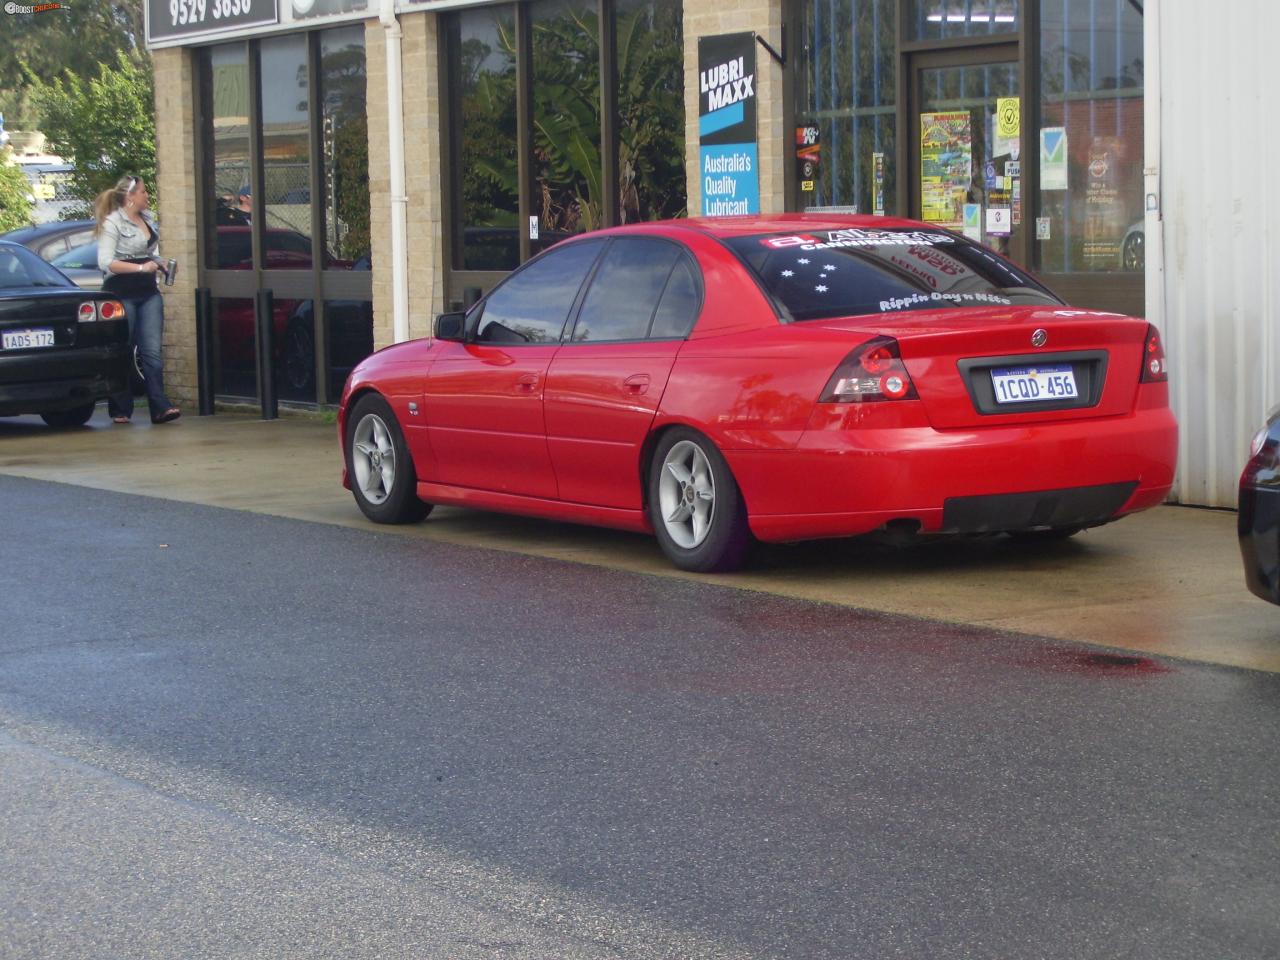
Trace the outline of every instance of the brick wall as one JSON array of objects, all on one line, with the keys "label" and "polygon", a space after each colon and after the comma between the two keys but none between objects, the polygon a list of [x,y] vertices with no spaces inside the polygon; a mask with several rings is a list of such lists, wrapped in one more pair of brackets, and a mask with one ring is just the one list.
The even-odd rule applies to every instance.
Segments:
[{"label": "brick wall", "polygon": [[198,392],[194,293],[197,275],[197,198],[195,144],[195,78],[193,51],[182,47],[153,51],[156,121],[158,214],[161,227],[161,255],[179,260],[178,279],[172,287],[162,286],[165,311],[164,359],[166,390],[173,401],[185,406],[194,405]]},{"label": "brick wall", "polygon": [[[777,48],[781,45],[782,0],[684,0],[686,151],[686,173],[690,216],[701,211],[701,186],[698,126],[699,100],[698,37],[753,31]],[[784,155],[783,69],[757,44],[756,62],[757,130],[761,213],[785,211]]]}]

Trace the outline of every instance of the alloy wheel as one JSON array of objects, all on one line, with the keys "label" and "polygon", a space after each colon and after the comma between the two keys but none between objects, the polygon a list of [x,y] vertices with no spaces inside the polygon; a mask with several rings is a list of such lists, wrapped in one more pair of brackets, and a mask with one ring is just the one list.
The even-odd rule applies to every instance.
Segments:
[{"label": "alloy wheel", "polygon": [[706,539],[715,515],[715,486],[711,465],[705,453],[695,442],[684,440],[674,445],[664,458],[659,483],[659,504],[665,530],[675,543],[685,549],[695,549]]},{"label": "alloy wheel", "polygon": [[391,493],[395,482],[396,458],[392,437],[387,425],[381,417],[374,413],[368,413],[358,423],[352,436],[352,466],[356,483],[363,497],[371,504],[382,504]]}]

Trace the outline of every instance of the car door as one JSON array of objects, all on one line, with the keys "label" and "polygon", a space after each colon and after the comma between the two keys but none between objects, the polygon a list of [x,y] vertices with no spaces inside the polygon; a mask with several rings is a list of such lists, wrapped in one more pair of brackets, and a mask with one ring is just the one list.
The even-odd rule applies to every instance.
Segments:
[{"label": "car door", "polygon": [[437,479],[444,484],[543,498],[557,498],[558,490],[547,447],[543,400],[547,370],[560,344],[561,334],[586,278],[606,241],[595,239],[568,243],[537,258],[506,279],[479,304],[468,319],[468,342],[445,344],[425,381],[424,407],[429,439],[437,461]]},{"label": "car door", "polygon": [[551,362],[546,384],[545,409],[549,450],[562,500],[625,509],[641,508],[640,451],[653,420],[681,344],[696,320],[701,304],[701,281],[693,258],[678,242],[657,237],[616,237],[610,242],[583,298],[570,336]]}]

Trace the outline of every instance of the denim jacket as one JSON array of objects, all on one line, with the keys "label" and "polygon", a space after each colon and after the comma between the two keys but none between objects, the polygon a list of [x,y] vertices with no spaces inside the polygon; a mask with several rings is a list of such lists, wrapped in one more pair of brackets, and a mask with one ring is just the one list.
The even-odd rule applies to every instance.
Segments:
[{"label": "denim jacket", "polygon": [[146,259],[159,260],[158,249],[158,227],[148,211],[142,211],[142,216],[156,234],[157,240],[149,243],[148,231],[135,225],[128,217],[122,208],[118,208],[103,219],[98,235],[98,266],[105,275],[109,275],[109,264],[115,260],[139,260]]}]

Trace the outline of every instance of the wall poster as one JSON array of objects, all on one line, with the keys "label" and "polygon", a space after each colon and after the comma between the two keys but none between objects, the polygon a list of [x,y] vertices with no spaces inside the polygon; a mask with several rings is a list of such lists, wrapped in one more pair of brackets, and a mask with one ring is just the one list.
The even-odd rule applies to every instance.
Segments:
[{"label": "wall poster", "polygon": [[760,211],[755,87],[755,34],[745,33],[700,37],[698,41],[701,214],[707,216],[756,214]]},{"label": "wall poster", "polygon": [[1121,241],[1127,226],[1124,206],[1119,188],[1119,157],[1122,144],[1118,138],[1110,136],[1094,136],[1091,143],[1087,171],[1088,176],[1085,200],[1086,210],[1084,229],[1083,257],[1088,268],[1106,270],[1114,269],[1119,261]]},{"label": "wall poster", "polygon": [[921,114],[921,217],[924,221],[947,227],[963,227],[965,206],[972,179],[972,142],[970,113],[966,110]]}]

